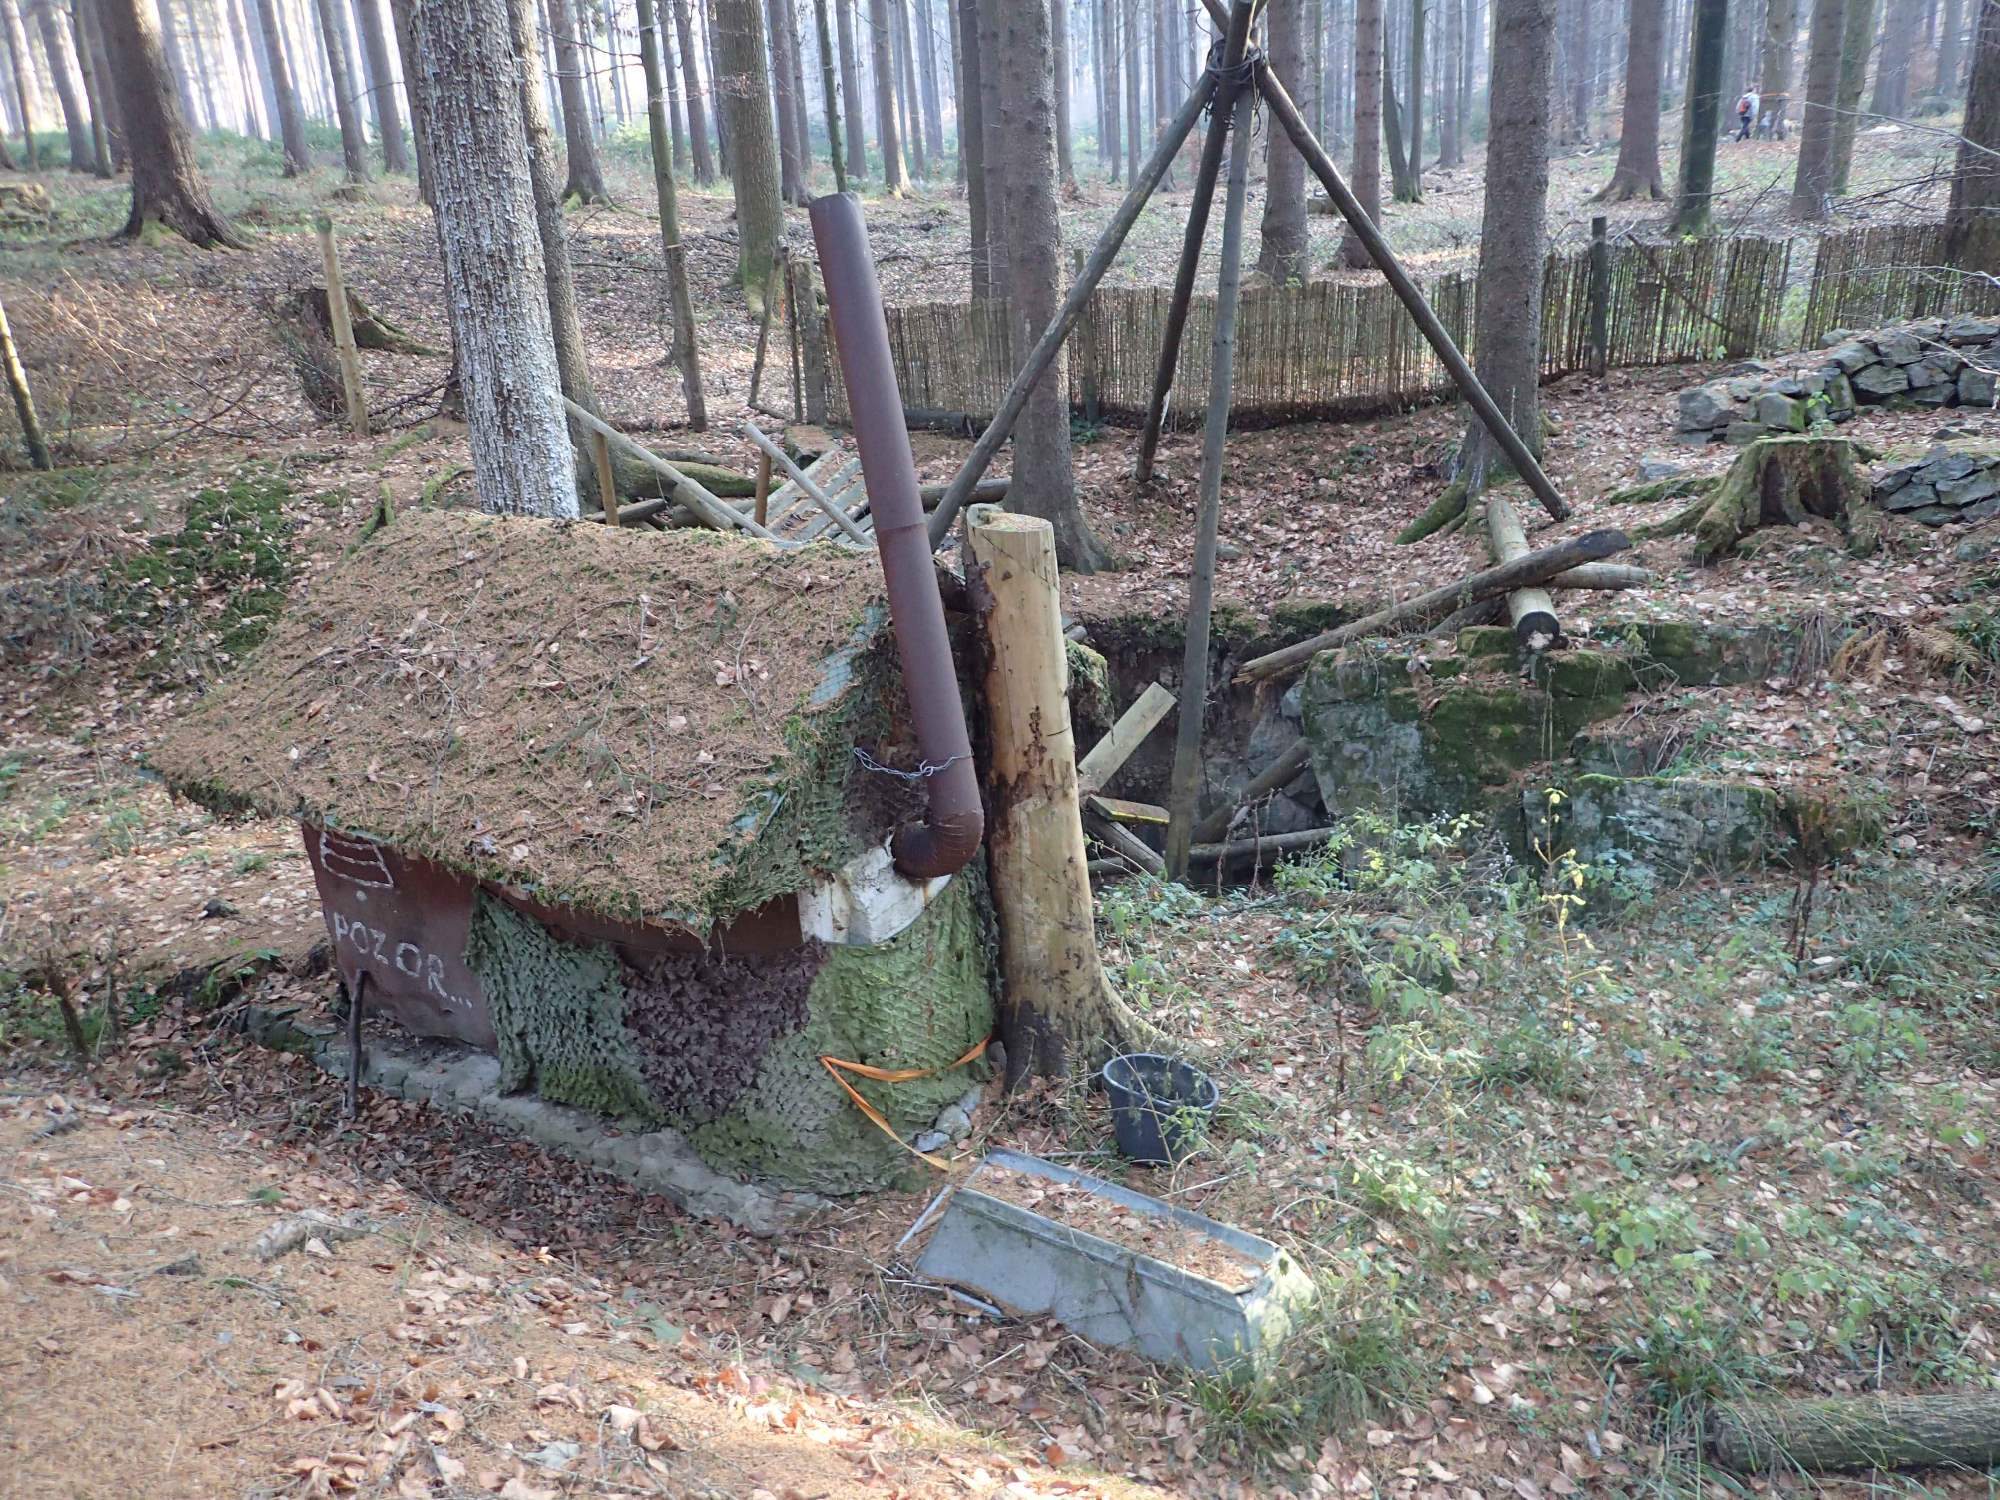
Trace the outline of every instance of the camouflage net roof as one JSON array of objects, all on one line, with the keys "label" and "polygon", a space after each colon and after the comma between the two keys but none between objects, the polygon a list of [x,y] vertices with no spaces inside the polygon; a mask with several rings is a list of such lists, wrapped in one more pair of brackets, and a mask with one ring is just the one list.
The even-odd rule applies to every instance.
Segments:
[{"label": "camouflage net roof", "polygon": [[173,788],[221,809],[303,818],[367,835],[477,877],[528,889],[542,899],[622,917],[705,926],[829,874],[858,850],[847,794],[856,740],[872,745],[896,718],[900,692],[877,559],[828,546],[778,553],[761,543],[692,530],[663,532],[452,512],[408,512],[314,581],[253,656],[183,719],[152,759]]}]

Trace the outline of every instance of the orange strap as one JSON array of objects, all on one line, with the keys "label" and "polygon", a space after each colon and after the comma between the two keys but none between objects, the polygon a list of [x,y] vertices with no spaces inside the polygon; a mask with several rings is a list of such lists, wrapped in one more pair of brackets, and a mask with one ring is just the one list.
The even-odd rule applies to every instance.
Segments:
[{"label": "orange strap", "polygon": [[905,1143],[887,1120],[848,1080],[845,1074],[850,1073],[873,1081],[895,1083],[935,1076],[961,1067],[982,1055],[990,1042],[990,1038],[979,1041],[951,1064],[931,1069],[909,1068],[891,1070],[821,1054],[819,1060],[834,1080],[871,1122],[898,1145],[940,1171],[951,1171],[950,1163]]}]

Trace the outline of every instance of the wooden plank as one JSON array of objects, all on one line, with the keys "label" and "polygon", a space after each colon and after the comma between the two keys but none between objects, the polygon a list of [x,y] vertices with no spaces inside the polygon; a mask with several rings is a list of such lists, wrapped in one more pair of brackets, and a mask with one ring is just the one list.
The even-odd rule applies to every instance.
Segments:
[{"label": "wooden plank", "polygon": [[826,494],[825,490],[787,455],[782,448],[759,429],[754,422],[746,422],[743,429],[761,451],[784,469],[814,503],[819,506],[856,542],[869,546],[868,536],[859,530],[845,512]]},{"label": "wooden plank", "polygon": [[[676,502],[687,504],[701,518],[719,529],[738,529],[766,540],[777,541],[770,531],[735,509],[685,473],[617,430],[586,409],[564,397],[563,405],[570,418],[587,429],[602,434],[614,450],[647,467],[670,481],[669,498],[659,509]],[[621,515],[630,521],[658,512],[648,509],[634,517],[621,508]]]},{"label": "wooden plank", "polygon": [[1110,821],[1145,826],[1165,826],[1168,820],[1168,812],[1166,808],[1153,804],[1106,797],[1096,793],[1086,794],[1086,805]]},{"label": "wooden plank", "polygon": [[1112,728],[1078,763],[1079,783],[1085,791],[1093,791],[1106,784],[1125,763],[1150,733],[1177,704],[1174,695],[1156,682],[1149,685]]}]

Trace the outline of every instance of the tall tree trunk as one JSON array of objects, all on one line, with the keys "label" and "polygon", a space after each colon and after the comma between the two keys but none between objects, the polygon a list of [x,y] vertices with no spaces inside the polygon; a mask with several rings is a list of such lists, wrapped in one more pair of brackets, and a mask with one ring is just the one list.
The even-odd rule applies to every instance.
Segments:
[{"label": "tall tree trunk", "polygon": [[103,68],[101,48],[92,40],[95,34],[94,20],[89,13],[90,0],[75,0],[69,16],[71,35],[81,67],[90,116],[93,152],[93,171],[99,178],[110,178],[114,170],[110,139],[109,81]]},{"label": "tall tree trunk", "polygon": [[1782,138],[1787,132],[1787,116],[1792,113],[1794,78],[1794,54],[1796,50],[1800,0],[1768,0],[1765,12],[1763,39],[1760,56],[1761,112],[1770,116],[1772,138]]},{"label": "tall tree trunk", "polygon": [[284,175],[291,178],[309,170],[310,163],[303,118],[283,45],[273,0],[254,0],[259,27],[263,35],[277,110],[284,160]]},{"label": "tall tree trunk", "polygon": [[991,229],[987,216],[983,100],[980,84],[982,65],[977,0],[950,0],[957,18],[960,43],[960,81],[958,86],[960,155],[965,165],[969,222],[971,295],[974,300],[986,300],[1004,293],[1004,289],[994,278]]},{"label": "tall tree trunk", "polygon": [[1848,0],[1814,0],[1808,37],[1807,97],[1800,115],[1800,142],[1791,207],[1792,216],[1806,220],[1823,220],[1829,211],[1834,165],[1835,100],[1838,93],[1842,46]]},{"label": "tall tree trunk", "polygon": [[[922,97],[923,122],[928,151],[933,160],[941,166],[944,158],[941,97],[936,53],[937,41],[933,0],[911,0],[914,12],[916,42]],[[1065,86],[1061,112],[1066,119],[1068,108],[1068,94]]]},{"label": "tall tree trunk", "polygon": [[1409,160],[1404,138],[1402,111],[1395,84],[1395,76],[1398,59],[1392,38],[1388,38],[1383,51],[1382,85],[1382,117],[1386,151],[1389,162],[1393,197],[1396,202],[1415,201],[1416,194],[1410,179]]},{"label": "tall tree trunk", "polygon": [[698,187],[712,185],[716,178],[716,169],[709,142],[702,81],[699,69],[688,0],[661,0],[662,4],[670,3],[674,6],[676,28],[686,89],[687,128],[693,163],[693,180]]},{"label": "tall tree trunk", "polygon": [[[1004,188],[1014,352],[1021,361],[1056,313],[1068,282],[1061,259],[1053,88],[1053,54],[1049,0],[1006,0],[997,6],[994,56],[999,65],[1007,169]],[[1013,463],[1010,508],[1052,522],[1059,564],[1075,572],[1093,572],[1109,560],[1081,511],[1072,463],[1066,353],[1061,351],[1029,397],[1013,430]]]},{"label": "tall tree trunk", "polygon": [[778,156],[770,106],[771,90],[757,0],[712,0],[711,21],[718,71],[716,82],[719,109],[731,144],[732,189],[737,212],[739,240],[738,277],[753,313],[763,311],[783,230]]},{"label": "tall tree trunk", "polygon": [[473,460],[482,508],[493,513],[569,517],[578,515],[577,489],[551,325],[542,245],[527,154],[521,73],[507,0],[414,0],[411,25],[419,64],[416,89],[430,138],[431,168]]},{"label": "tall tree trunk", "polygon": [[[1260,232],[1260,250],[1256,269],[1276,283],[1303,282],[1308,274],[1304,162],[1286,132],[1274,128],[1266,133],[1266,193]],[[1302,89],[1303,55],[1303,0],[1268,0],[1266,50],[1271,71],[1295,99]]]},{"label": "tall tree trunk", "polygon": [[72,78],[70,52],[66,38],[54,15],[52,0],[29,0],[43,43],[68,138],[70,156],[69,170],[88,174],[94,170],[95,156],[89,120]]},{"label": "tall tree trunk", "polygon": [[1676,233],[1702,233],[1709,227],[1712,205],[1715,156],[1722,119],[1722,66],[1729,0],[1696,0],[1688,91],[1685,105],[1681,168],[1673,224]]},{"label": "tall tree trunk", "polygon": [[688,172],[691,161],[682,95],[681,73],[677,52],[677,42],[668,13],[672,0],[659,0],[653,12],[658,30],[656,44],[663,71],[670,132],[671,164],[675,172]]},{"label": "tall tree trunk", "polygon": [[132,202],[124,236],[140,238],[151,224],[159,224],[204,247],[222,245],[242,249],[243,243],[212,203],[207,185],[196,166],[192,139],[168,74],[158,21],[150,0],[99,0],[98,14],[132,171]]},{"label": "tall tree trunk", "polygon": [[[408,109],[420,198],[428,206],[435,207],[428,119],[420,104],[417,86],[418,65],[412,13],[413,0],[389,0],[392,25],[397,45],[397,54],[404,83],[404,99]],[[454,406],[458,400],[457,361],[455,351],[447,395]]]},{"label": "tall tree trunk", "polygon": [[927,155],[923,139],[920,93],[916,75],[907,0],[892,0],[891,7],[901,85],[900,91],[899,140],[906,143],[910,163],[917,179],[924,180],[929,176]]},{"label": "tall tree trunk", "polygon": [[[561,200],[594,204],[610,202],[591,126],[584,86],[584,62],[569,0],[545,0],[553,41],[568,171],[561,192]],[[531,65],[538,60],[533,56],[527,60]]]},{"label": "tall tree trunk", "polygon": [[[1478,376],[1528,449],[1539,455],[1543,441],[1538,396],[1551,125],[1546,108],[1555,46],[1555,0],[1495,0],[1489,131],[1474,343]],[[1474,418],[1467,425],[1462,472],[1470,495],[1482,490],[1489,476],[1504,466],[1483,424]]]},{"label": "tall tree trunk", "polygon": [[0,0],[0,25],[4,25],[16,105],[24,143],[24,163],[26,170],[33,172],[39,168],[35,130],[36,108],[29,74],[30,62],[27,38],[16,0]]},{"label": "tall tree trunk", "polygon": [[787,29],[783,0],[768,0],[766,10],[776,111],[780,169],[780,194],[785,203],[802,204],[807,200],[804,185],[805,164],[801,156],[799,119],[804,103],[794,92],[789,53],[792,42]]},{"label": "tall tree trunk", "polygon": [[[1122,0],[1124,69],[1126,84],[1126,116],[1125,121],[1126,181],[1137,179],[1142,152],[1142,80],[1139,0]],[[991,0],[982,0],[983,5]]]},{"label": "tall tree trunk", "polygon": [[1923,0],[1889,0],[1870,111],[1877,116],[1898,117],[1907,114],[1909,75]]},{"label": "tall tree trunk", "polygon": [[1637,198],[1660,199],[1665,197],[1659,154],[1659,132],[1665,0],[1630,0],[1625,77],[1625,92],[1618,159],[1612,179],[1598,195],[1599,201],[1622,202]]},{"label": "tall tree trunk", "polygon": [[119,91],[110,56],[100,9],[105,0],[76,0],[89,50],[94,57],[104,118],[111,168],[114,173],[128,169],[130,161],[119,100]]},{"label": "tall tree trunk", "polygon": [[625,61],[619,45],[619,27],[615,0],[601,0],[601,18],[604,31],[610,86],[616,123],[621,127],[627,122],[628,114],[625,79]]},{"label": "tall tree trunk", "polygon": [[965,123],[963,79],[964,75],[963,50],[958,0],[942,0],[948,23],[952,87],[951,104],[954,126],[955,185],[962,188],[966,183]]},{"label": "tall tree trunk", "polygon": [[1425,82],[1426,18],[1425,0],[1411,0],[1409,16],[1408,93],[1410,101],[1406,164],[1410,201],[1422,201],[1422,165],[1424,153],[1424,121],[1423,106]]},{"label": "tall tree trunk", "polygon": [[1441,167],[1458,167],[1463,161],[1462,126],[1459,105],[1458,75],[1464,49],[1464,0],[1445,0],[1445,33],[1442,57],[1443,73],[1440,94],[1440,147],[1438,163]]},{"label": "tall tree trunk", "polygon": [[[342,29],[344,52],[349,68],[350,78],[355,81],[357,105],[362,115],[365,141],[369,129],[381,133],[376,104],[378,80],[372,59],[365,46],[365,40],[357,23],[362,0],[353,0],[352,8],[342,7]],[[191,6],[197,15],[202,0],[191,0]]]},{"label": "tall tree trunk", "polygon": [[874,85],[878,149],[883,161],[882,183],[885,192],[892,196],[901,196],[908,186],[895,111],[895,78],[889,0],[869,0],[870,52]]},{"label": "tall tree trunk", "polygon": [[1848,193],[1854,143],[1859,123],[1859,111],[1875,37],[1877,10],[1876,0],[1848,0],[1842,44],[1834,124],[1833,163],[1830,191],[1836,197]]},{"label": "tall tree trunk", "polygon": [[855,35],[853,8],[857,0],[834,0],[840,68],[842,103],[847,127],[846,148],[848,176],[858,179],[866,177],[868,170],[865,140],[865,120],[859,74],[859,52]]},{"label": "tall tree trunk", "polygon": [[1051,0],[1051,37],[1054,61],[1053,77],[1059,185],[1065,196],[1074,195],[1077,190],[1072,143],[1071,67],[1072,57],[1069,36],[1069,16],[1070,0]]},{"label": "tall tree trunk", "polygon": [[703,4],[700,9],[701,27],[706,53],[706,71],[711,83],[711,99],[715,102],[712,111],[717,143],[717,157],[721,172],[726,175],[730,174],[729,130],[728,117],[722,108],[718,80],[720,76],[716,61],[715,22],[711,4]]},{"label": "tall tree trunk", "polygon": [[663,78],[666,74],[659,48],[660,29],[655,23],[655,0],[637,0],[642,66],[646,81],[648,126],[673,328],[671,357],[681,372],[689,425],[697,431],[706,429],[707,418],[685,251],[678,221],[677,195],[664,117]]},{"label": "tall tree trunk", "polygon": [[349,180],[355,182],[366,181],[370,176],[365,147],[365,139],[346,57],[337,0],[315,0],[333,90],[335,107],[341,135],[344,166]]},{"label": "tall tree trunk", "polygon": [[[1962,47],[1963,15],[1960,0],[1945,0],[1944,11],[1939,37],[1934,91],[1948,99],[1955,95],[1959,86],[1962,66]],[[1975,0],[1975,25],[1985,6]]]},{"label": "tall tree trunk", "polygon": [[400,100],[396,90],[390,50],[378,0],[356,0],[363,46],[374,82],[373,95],[379,130],[383,144],[385,171],[406,175],[412,170]]},{"label": "tall tree trunk", "polygon": [[1117,17],[1122,0],[1103,0],[1096,8],[1099,26],[1099,46],[1103,97],[1100,108],[1099,136],[1105,148],[1109,178],[1114,183],[1120,180],[1122,168],[1122,92]]},{"label": "tall tree trunk", "polygon": [[2000,4],[1982,0],[1974,8],[1975,25],[1969,89],[1951,189],[1944,254],[1945,262],[1974,276],[2000,275]]},{"label": "tall tree trunk", "polygon": [[190,128],[199,131],[202,126],[192,79],[181,43],[180,23],[176,11],[176,0],[157,0],[161,24],[160,36],[163,52],[183,115]]},{"label": "tall tree trunk", "polygon": [[[1353,94],[1354,102],[1354,131],[1351,185],[1357,201],[1372,223],[1381,223],[1381,144],[1383,129],[1383,0],[1354,0]],[[1364,268],[1373,262],[1363,243],[1350,229],[1342,241],[1339,257],[1342,264],[1351,268]]]},{"label": "tall tree trunk", "polygon": [[821,77],[821,90],[827,129],[829,165],[835,179],[836,191],[845,193],[848,189],[842,134],[841,107],[837,79],[837,61],[827,0],[813,0]]},{"label": "tall tree trunk", "polygon": [[1592,141],[1591,114],[1595,75],[1593,41],[1593,0],[1576,0],[1574,42],[1569,52],[1574,64],[1569,77],[1569,110],[1572,135],[1579,144]]},{"label": "tall tree trunk", "polygon": [[809,201],[813,190],[811,124],[797,0],[783,0],[788,39],[788,60],[794,98],[796,102],[795,115],[803,195]]},{"label": "tall tree trunk", "polygon": [[990,282],[994,297],[1010,297],[1013,284],[1010,262],[1012,240],[1007,215],[1011,202],[1006,183],[1012,148],[1005,133],[1008,120],[1002,77],[1007,61],[1001,57],[1002,13],[1013,0],[978,0],[979,54],[983,148],[983,172]]},{"label": "tall tree trunk", "polygon": [[242,109],[246,124],[246,133],[266,141],[275,140],[277,128],[275,117],[269,106],[269,90],[264,83],[261,50],[253,41],[244,19],[244,0],[218,0],[225,16],[236,62]]}]

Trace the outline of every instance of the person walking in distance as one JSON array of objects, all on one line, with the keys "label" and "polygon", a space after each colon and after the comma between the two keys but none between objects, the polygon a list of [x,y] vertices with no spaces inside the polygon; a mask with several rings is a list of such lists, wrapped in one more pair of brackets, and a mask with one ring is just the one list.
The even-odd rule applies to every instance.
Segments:
[{"label": "person walking in distance", "polygon": [[1756,85],[1752,84],[1739,100],[1737,108],[1739,123],[1739,132],[1736,138],[1738,142],[1750,140],[1753,128],[1757,122],[1760,103]]}]

